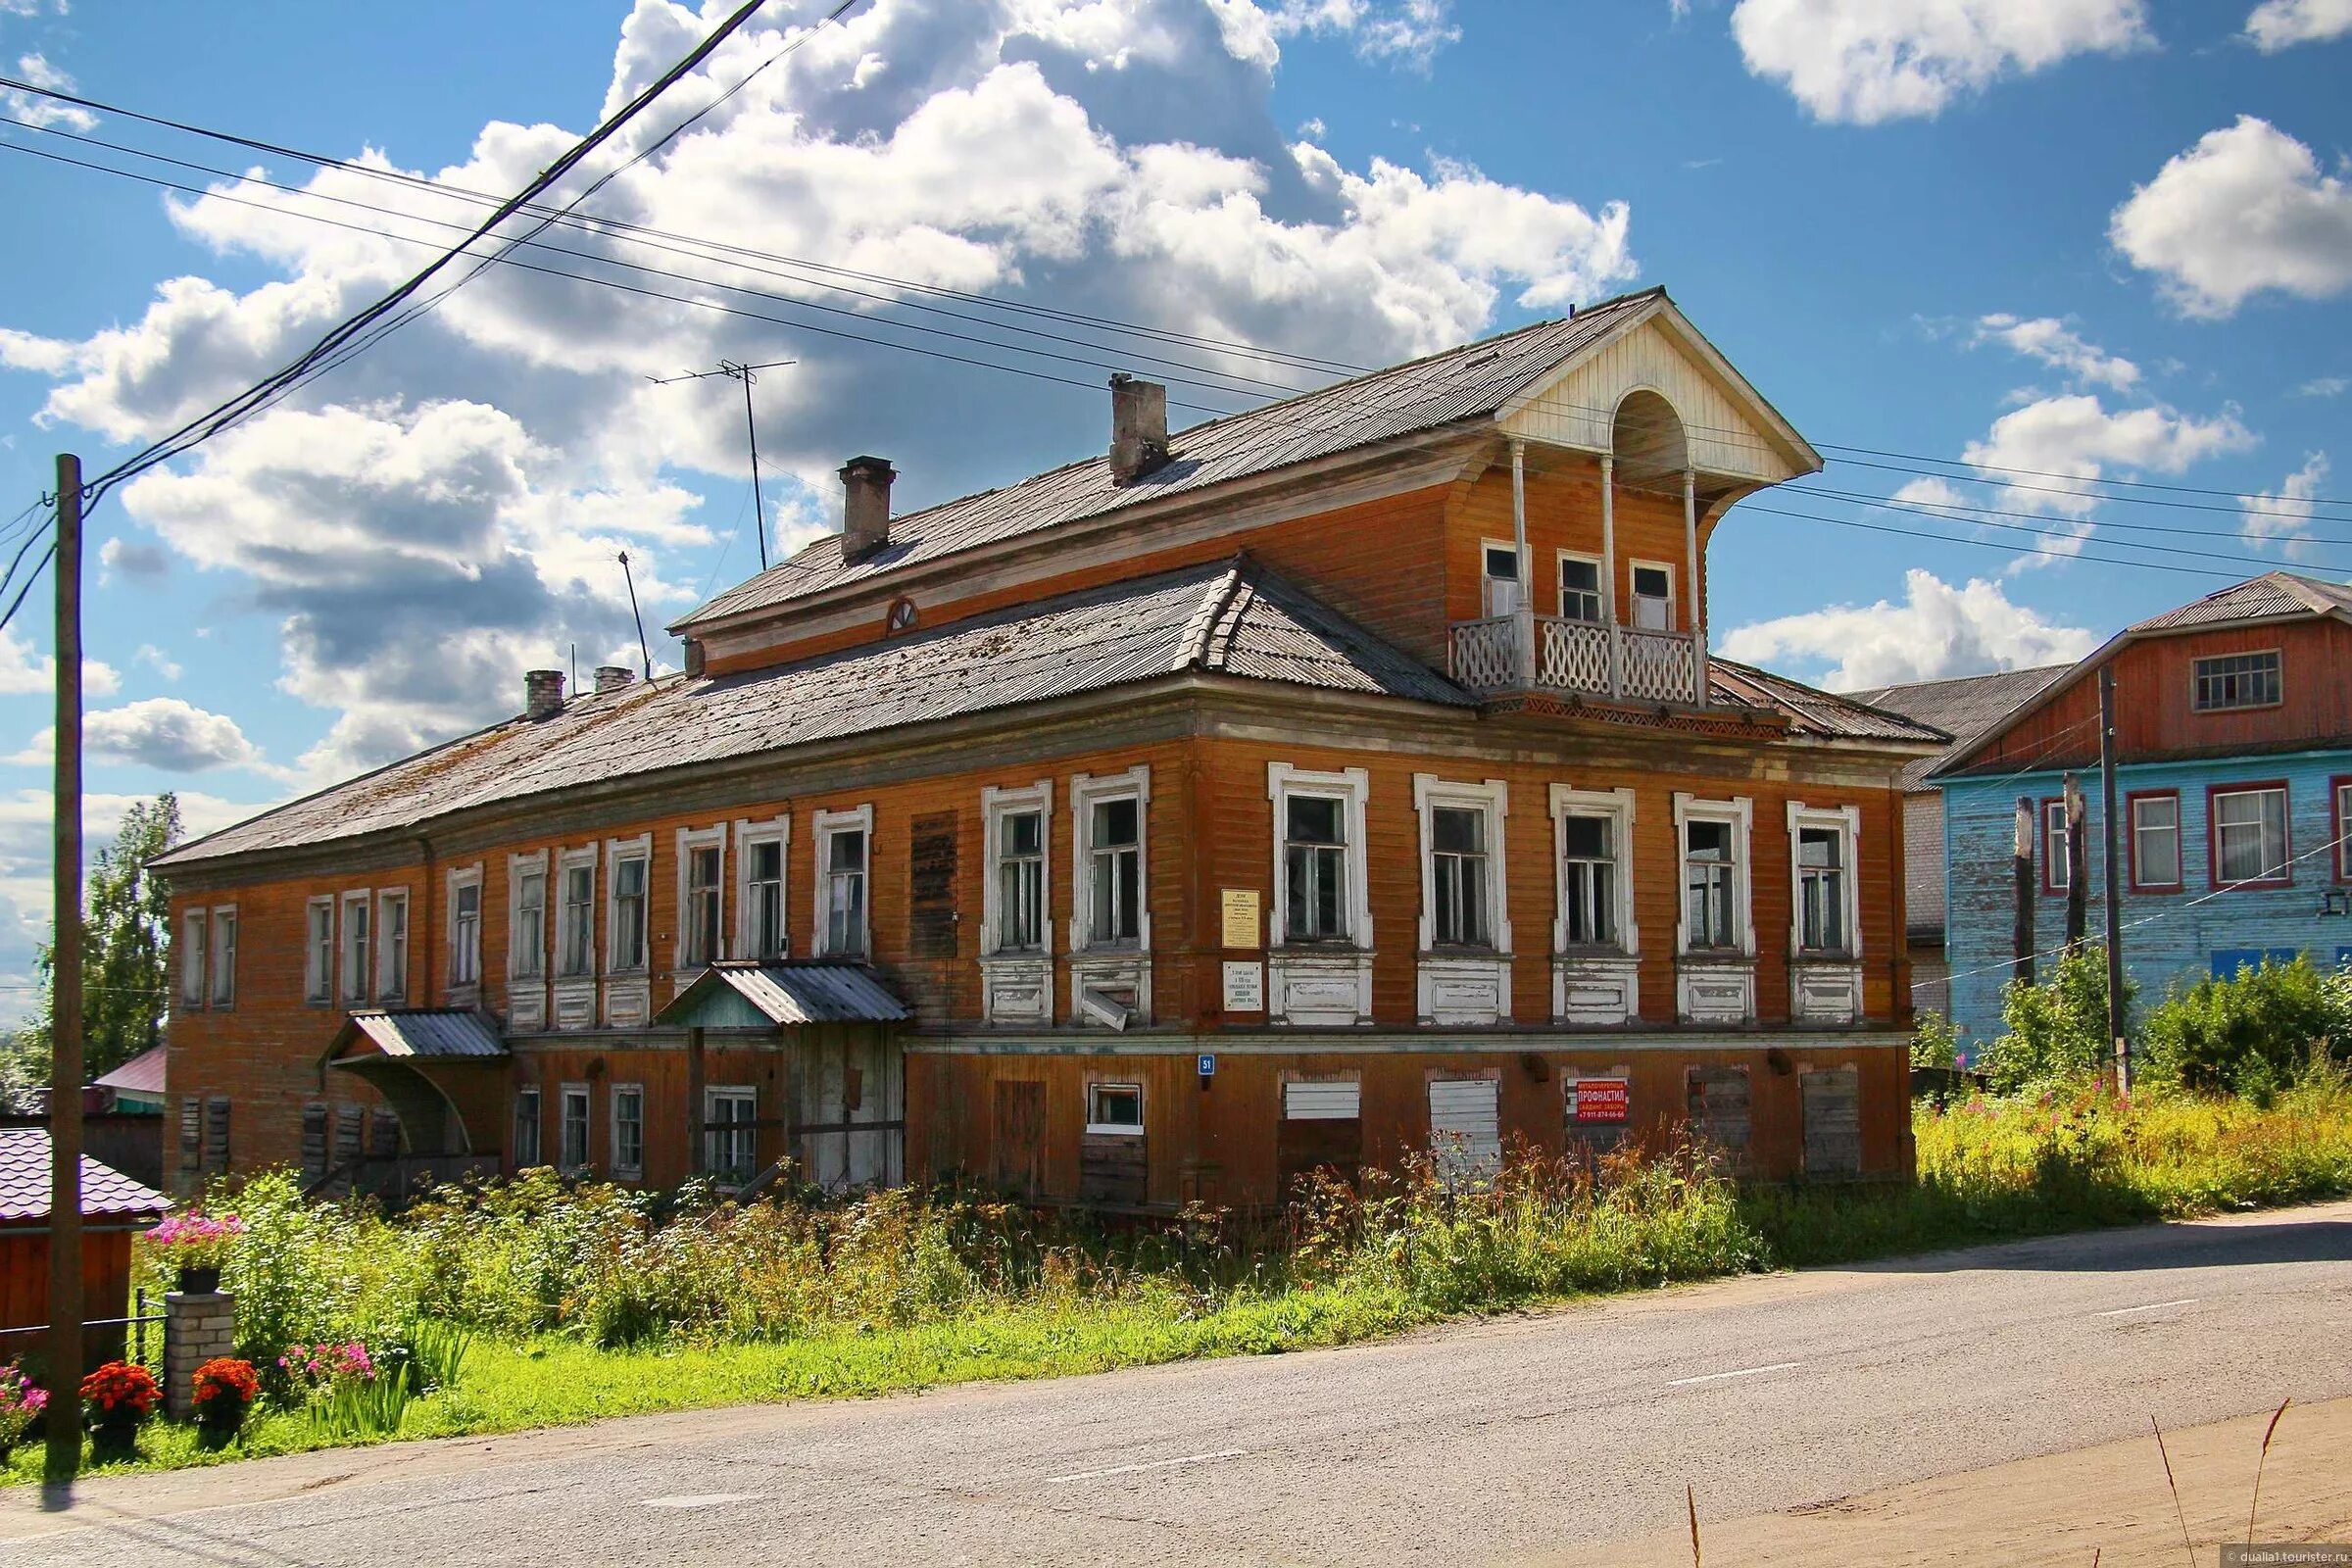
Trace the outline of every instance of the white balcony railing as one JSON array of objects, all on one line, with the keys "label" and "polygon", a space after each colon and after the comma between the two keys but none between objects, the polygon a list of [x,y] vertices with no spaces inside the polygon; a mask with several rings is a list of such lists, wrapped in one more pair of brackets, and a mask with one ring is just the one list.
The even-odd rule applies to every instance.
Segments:
[{"label": "white balcony railing", "polygon": [[1455,681],[1479,693],[1535,690],[1697,706],[1700,662],[1697,639],[1690,633],[1631,628],[1546,615],[1498,615],[1454,624],[1451,631],[1451,672]]}]

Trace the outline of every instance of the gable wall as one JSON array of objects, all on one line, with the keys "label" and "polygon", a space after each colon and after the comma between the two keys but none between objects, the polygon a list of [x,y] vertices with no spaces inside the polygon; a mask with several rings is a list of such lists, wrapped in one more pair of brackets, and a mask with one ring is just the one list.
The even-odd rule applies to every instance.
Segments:
[{"label": "gable wall", "polygon": [[1503,422],[1505,430],[1536,440],[1596,452],[1609,450],[1616,409],[1629,392],[1645,387],[1666,397],[1684,422],[1694,466],[1708,473],[1779,483],[1797,472],[1724,391],[1653,321],[1612,344],[1541,390],[1526,408]]},{"label": "gable wall", "polygon": [[[1602,553],[1600,469],[1597,461],[1546,452],[1547,469],[1526,475],[1526,511],[1534,610],[1541,614],[1558,614],[1558,551],[1599,558]],[[1616,602],[1620,620],[1630,623],[1632,564],[1635,560],[1665,563],[1673,569],[1679,630],[1691,629],[1694,607],[1703,621],[1708,525],[1700,519],[1700,590],[1695,602],[1687,583],[1684,511],[1679,491],[1671,495],[1619,483],[1614,498]],[[1506,458],[1456,489],[1448,511],[1446,543],[1446,619],[1466,620],[1483,616],[1483,545],[1489,541],[1508,545],[1514,538],[1511,474]]]}]

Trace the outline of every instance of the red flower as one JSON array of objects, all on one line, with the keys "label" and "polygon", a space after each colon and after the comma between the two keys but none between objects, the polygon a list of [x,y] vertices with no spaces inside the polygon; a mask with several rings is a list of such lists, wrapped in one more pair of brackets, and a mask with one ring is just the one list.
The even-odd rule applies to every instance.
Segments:
[{"label": "red flower", "polygon": [[105,1364],[81,1380],[79,1393],[100,1413],[108,1414],[126,1409],[141,1417],[149,1415],[160,1401],[162,1392],[155,1378],[144,1366],[117,1360]]},{"label": "red flower", "polygon": [[221,1357],[209,1360],[198,1367],[193,1379],[192,1399],[198,1407],[207,1407],[218,1401],[243,1406],[251,1404],[259,1396],[261,1383],[251,1362],[238,1358]]}]

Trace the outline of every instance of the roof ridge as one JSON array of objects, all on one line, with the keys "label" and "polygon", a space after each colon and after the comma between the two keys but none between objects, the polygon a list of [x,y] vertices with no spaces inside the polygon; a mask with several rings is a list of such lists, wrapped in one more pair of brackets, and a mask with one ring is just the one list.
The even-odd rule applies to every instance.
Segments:
[{"label": "roof ridge", "polygon": [[1245,551],[1231,558],[1222,573],[1205,586],[1207,590],[1183,632],[1173,669],[1211,668],[1211,644],[1217,640],[1219,628],[1244,588],[1244,570],[1248,558]]}]

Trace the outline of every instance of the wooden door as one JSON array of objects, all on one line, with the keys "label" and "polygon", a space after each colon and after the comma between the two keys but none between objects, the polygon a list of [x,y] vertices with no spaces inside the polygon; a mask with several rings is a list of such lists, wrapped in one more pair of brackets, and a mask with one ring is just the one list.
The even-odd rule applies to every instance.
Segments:
[{"label": "wooden door", "polygon": [[1002,1190],[1031,1198],[1041,1196],[1044,1184],[1046,1102],[1045,1085],[1038,1081],[998,1081],[994,1086],[994,1123],[992,1182]]},{"label": "wooden door", "polygon": [[1858,1069],[1850,1067],[1804,1072],[1800,1078],[1805,1173],[1810,1177],[1853,1176],[1860,1174],[1859,1081]]}]

